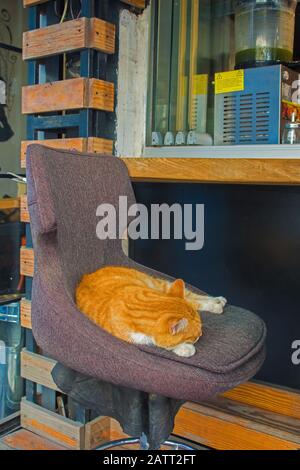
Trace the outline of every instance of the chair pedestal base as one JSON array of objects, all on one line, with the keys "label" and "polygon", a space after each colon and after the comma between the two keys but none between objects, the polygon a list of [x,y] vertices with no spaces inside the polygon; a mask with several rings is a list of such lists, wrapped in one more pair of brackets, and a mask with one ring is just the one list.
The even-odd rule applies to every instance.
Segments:
[{"label": "chair pedestal base", "polygon": [[54,368],[52,372],[52,377],[58,388],[68,395],[71,398],[85,408],[90,409],[98,416],[107,416],[116,419],[120,424],[124,433],[130,436],[142,436],[138,441],[147,448],[158,449],[169,437],[173,431],[175,418],[180,408],[185,402],[181,400],[177,400],[116,385],[85,376],[58,363]]},{"label": "chair pedestal base", "polygon": [[[103,451],[112,449],[116,447],[134,445],[139,443],[139,450],[160,450],[158,449],[150,449],[148,442],[144,440],[145,435],[140,438],[126,438],[118,440],[105,443],[95,449],[99,451]],[[196,449],[186,444],[172,440],[168,440],[163,443],[164,446],[170,447],[174,450],[183,450],[192,451]]]}]

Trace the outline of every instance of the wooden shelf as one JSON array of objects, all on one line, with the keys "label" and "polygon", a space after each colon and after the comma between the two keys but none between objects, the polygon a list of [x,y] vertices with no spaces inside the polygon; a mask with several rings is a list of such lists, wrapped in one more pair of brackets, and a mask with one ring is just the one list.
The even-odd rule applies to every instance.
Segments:
[{"label": "wooden shelf", "polygon": [[129,158],[122,158],[127,165],[131,178],[136,181],[163,182],[217,183],[224,184],[267,184],[290,185],[296,185],[300,184],[300,159],[262,159],[236,158],[232,159],[228,158],[140,158]]},{"label": "wooden shelf", "polygon": [[23,35],[23,60],[30,60],[64,53],[74,51],[90,48],[112,55],[115,51],[115,26],[98,18],[84,18],[68,21],[61,24],[57,24],[50,26],[26,32]]},{"label": "wooden shelf", "polygon": [[105,111],[114,111],[114,84],[103,80],[82,78],[71,79],[23,87],[22,94],[22,114],[32,114],[56,111],[86,109],[88,108]]}]

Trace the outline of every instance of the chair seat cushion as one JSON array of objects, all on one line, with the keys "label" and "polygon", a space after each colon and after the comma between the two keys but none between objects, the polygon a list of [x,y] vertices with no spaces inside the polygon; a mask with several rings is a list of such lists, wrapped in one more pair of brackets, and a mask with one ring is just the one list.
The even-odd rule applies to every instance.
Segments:
[{"label": "chair seat cushion", "polygon": [[266,328],[264,322],[256,315],[244,309],[237,307],[228,305],[225,309],[223,314],[219,315],[203,312],[201,315],[203,323],[203,334],[196,345],[196,354],[189,358],[177,356],[173,353],[160,348],[145,346],[139,347],[150,354],[162,357],[188,365],[200,368],[207,371],[218,373],[226,373],[231,372],[245,364],[260,352],[264,346],[266,335]]}]

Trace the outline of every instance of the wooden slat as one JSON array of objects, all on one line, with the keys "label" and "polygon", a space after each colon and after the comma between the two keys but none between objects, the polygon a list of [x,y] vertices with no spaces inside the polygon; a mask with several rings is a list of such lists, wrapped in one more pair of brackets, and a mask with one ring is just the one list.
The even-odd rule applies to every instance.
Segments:
[{"label": "wooden slat", "polygon": [[261,411],[256,408],[243,405],[238,409],[236,403],[230,402],[234,404],[234,411],[227,406],[223,405],[218,408],[207,405],[202,405],[190,403],[186,404],[179,412],[176,419],[174,433],[175,434],[202,444],[208,447],[220,450],[297,450],[300,445],[299,422],[290,418],[285,418],[285,424],[283,425],[281,416]]},{"label": "wooden slat", "polygon": [[25,223],[29,223],[30,222],[30,218],[28,208],[27,201],[27,197],[28,196],[24,195],[20,197],[20,218],[21,222]]},{"label": "wooden slat", "polygon": [[4,199],[0,199],[0,210],[8,210],[15,209],[20,207],[20,199],[18,198],[2,198]]},{"label": "wooden slat", "polygon": [[21,375],[23,378],[44,386],[52,390],[60,391],[56,385],[53,379],[51,374],[53,369],[57,363],[56,361],[38,354],[33,353],[28,351],[25,348],[21,353]]},{"label": "wooden slat", "polygon": [[94,449],[104,443],[111,441],[110,428],[111,419],[108,417],[99,417],[85,425],[85,450],[90,450]]},{"label": "wooden slat", "polygon": [[91,19],[85,18],[77,19],[26,32],[23,35],[23,60],[31,60],[83,49],[92,48],[108,54],[115,53],[115,25],[96,18]]},{"label": "wooden slat", "polygon": [[26,299],[22,299],[20,303],[20,311],[21,325],[23,328],[32,329],[31,314],[31,301]]},{"label": "wooden slat", "polygon": [[50,0],[23,0],[23,3],[24,7],[29,7],[44,3],[45,3]]},{"label": "wooden slat", "polygon": [[160,181],[202,183],[246,184],[284,184],[289,185],[296,184],[300,184],[300,159],[257,159],[243,158],[239,159],[217,158],[122,158],[129,170],[130,175],[133,180],[142,181]]},{"label": "wooden slat", "polygon": [[21,403],[21,423],[22,427],[38,435],[71,449],[84,449],[84,426],[80,423],[76,422],[45,409],[40,406],[23,399]]},{"label": "wooden slat", "polygon": [[[67,450],[67,448],[53,442],[47,439],[41,437],[25,429],[21,429],[10,434],[2,439],[2,443],[8,447],[7,451],[8,450],[16,450],[37,451],[41,451],[52,450],[56,451]],[[0,451],[1,449],[1,441],[0,443]]]},{"label": "wooden slat", "polygon": [[32,114],[66,110],[76,110],[90,108],[106,111],[114,111],[114,84],[103,80],[82,78],[74,78],[76,79],[65,80],[36,85],[28,86],[23,87],[22,96],[22,110],[23,114]]},{"label": "wooden slat", "polygon": [[122,2],[134,7],[141,9],[144,9],[146,5],[146,4],[145,0],[122,0]]},{"label": "wooden slat", "polygon": [[101,138],[95,137],[90,137],[88,138],[75,138],[57,139],[39,140],[27,141],[23,141],[21,145],[21,167],[24,168],[26,167],[26,154],[28,145],[33,144],[40,144],[52,148],[61,149],[76,150],[82,152],[86,152],[98,154],[104,154],[111,155],[113,152],[113,141],[108,139]]},{"label": "wooden slat", "polygon": [[26,276],[33,277],[34,273],[34,253],[33,249],[24,247],[21,247],[20,252],[20,274]]},{"label": "wooden slat", "polygon": [[299,433],[300,431],[300,394],[293,390],[289,390],[273,386],[267,384],[263,384],[248,382],[237,387],[223,394],[223,397],[245,404],[252,405],[258,408],[268,411],[284,415],[293,418],[299,419]]}]

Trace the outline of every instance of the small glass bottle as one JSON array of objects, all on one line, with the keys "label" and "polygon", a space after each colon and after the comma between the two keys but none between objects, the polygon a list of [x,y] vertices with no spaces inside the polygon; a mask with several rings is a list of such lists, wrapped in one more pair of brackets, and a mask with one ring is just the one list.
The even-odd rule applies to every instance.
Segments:
[{"label": "small glass bottle", "polygon": [[300,143],[300,123],[296,121],[296,117],[295,113],[293,113],[291,118],[291,122],[287,123],[284,128],[282,138],[282,143],[285,144],[289,144],[291,145]]}]

